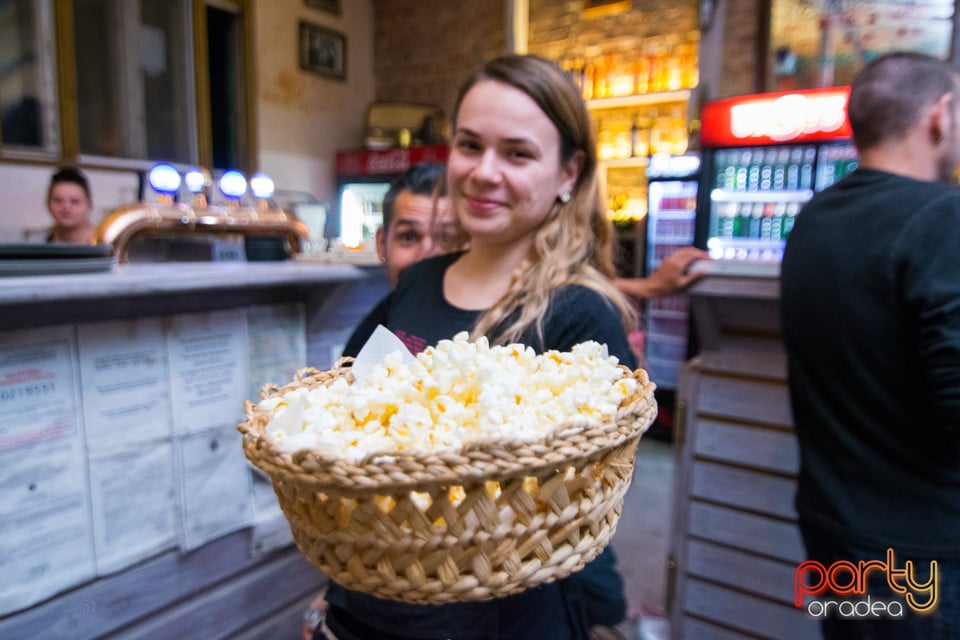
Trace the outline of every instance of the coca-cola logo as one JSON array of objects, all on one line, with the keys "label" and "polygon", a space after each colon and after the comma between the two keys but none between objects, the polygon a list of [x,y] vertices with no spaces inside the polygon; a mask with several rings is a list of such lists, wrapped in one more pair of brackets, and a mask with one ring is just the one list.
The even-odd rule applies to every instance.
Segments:
[{"label": "coca-cola logo", "polygon": [[749,138],[766,137],[776,141],[788,141],[804,135],[836,132],[845,124],[847,95],[804,96],[797,94],[788,94],[774,100],[753,102],[732,106],[730,112],[730,125],[732,135],[737,138]]},{"label": "coca-cola logo", "polygon": [[379,153],[373,153],[368,157],[366,171],[369,174],[386,174],[401,173],[407,170],[410,165],[410,159],[408,149],[401,148]]}]

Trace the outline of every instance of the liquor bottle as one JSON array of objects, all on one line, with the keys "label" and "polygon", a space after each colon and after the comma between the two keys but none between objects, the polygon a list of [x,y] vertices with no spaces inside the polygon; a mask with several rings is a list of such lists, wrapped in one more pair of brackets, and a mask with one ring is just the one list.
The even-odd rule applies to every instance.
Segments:
[{"label": "liquor bottle", "polygon": [[633,73],[633,92],[638,95],[647,93],[649,90],[649,75],[650,73],[649,60],[643,51],[638,51],[635,55],[632,67]]}]

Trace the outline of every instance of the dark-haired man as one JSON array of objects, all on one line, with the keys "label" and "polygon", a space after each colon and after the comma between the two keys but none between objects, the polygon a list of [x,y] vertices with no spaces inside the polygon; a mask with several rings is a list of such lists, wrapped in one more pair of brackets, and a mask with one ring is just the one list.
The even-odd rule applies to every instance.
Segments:
[{"label": "dark-haired man", "polygon": [[[385,195],[383,203],[383,222],[376,234],[376,245],[379,258],[385,264],[391,287],[395,287],[402,270],[421,259],[431,255],[443,245],[454,226],[448,198],[444,195],[435,193],[438,188],[442,188],[444,165],[437,163],[421,163],[413,166],[393,182]],[[361,322],[351,335],[342,353],[346,356],[355,357],[378,324],[384,324],[385,304],[382,300]]]},{"label": "dark-haired man", "polygon": [[[868,63],[853,81],[847,112],[860,158],[860,168],[834,186],[816,195],[801,212],[788,240],[782,267],[782,317],[794,418],[802,456],[796,501],[806,552],[825,571],[839,567],[835,583],[848,587],[852,576],[846,566],[868,567],[868,592],[853,591],[854,600],[894,603],[893,614],[831,617],[823,622],[825,639],[889,638],[934,640],[960,637],[960,191],[952,183],[960,155],[960,78],[955,70],[933,57],[895,52]],[[801,590],[812,590],[820,575],[809,575]],[[828,586],[819,598],[841,600]]]}]

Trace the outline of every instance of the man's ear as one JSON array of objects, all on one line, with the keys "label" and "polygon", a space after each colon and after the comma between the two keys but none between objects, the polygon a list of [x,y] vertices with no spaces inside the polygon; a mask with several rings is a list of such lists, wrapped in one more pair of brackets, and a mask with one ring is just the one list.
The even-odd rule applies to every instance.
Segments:
[{"label": "man's ear", "polygon": [[935,145],[939,145],[945,138],[948,133],[956,123],[953,122],[954,114],[954,97],[952,93],[947,93],[934,103],[929,110],[928,127],[931,140]]},{"label": "man's ear", "polygon": [[375,236],[375,241],[377,253],[380,262],[385,263],[386,261],[386,239],[384,230],[382,224],[377,230]]}]

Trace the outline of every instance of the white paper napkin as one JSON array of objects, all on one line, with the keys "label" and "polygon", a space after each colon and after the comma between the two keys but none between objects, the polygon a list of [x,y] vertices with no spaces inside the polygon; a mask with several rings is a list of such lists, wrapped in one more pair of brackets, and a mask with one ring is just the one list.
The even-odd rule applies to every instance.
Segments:
[{"label": "white paper napkin", "polygon": [[389,354],[400,350],[404,363],[410,364],[415,360],[415,356],[409,351],[404,343],[393,333],[382,325],[378,325],[357,355],[351,369],[357,382],[362,382],[370,373],[374,367],[382,362]]}]

